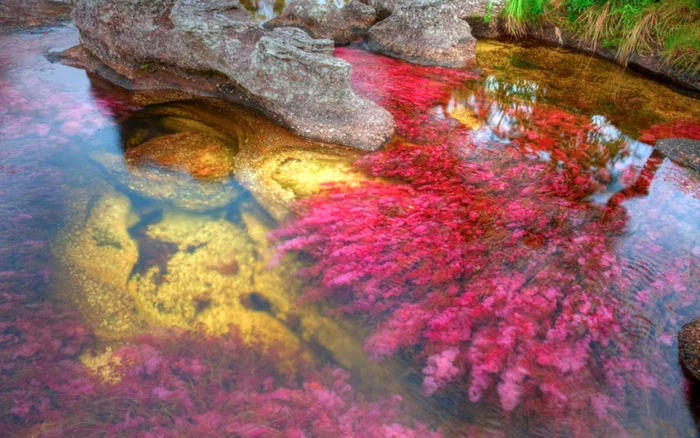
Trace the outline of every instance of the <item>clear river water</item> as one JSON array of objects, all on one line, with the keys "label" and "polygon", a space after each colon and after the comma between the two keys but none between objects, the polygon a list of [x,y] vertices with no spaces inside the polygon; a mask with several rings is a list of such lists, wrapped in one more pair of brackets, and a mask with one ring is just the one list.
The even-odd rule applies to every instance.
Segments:
[{"label": "clear river water", "polygon": [[558,48],[478,41],[478,67],[466,71],[421,67],[369,53],[361,42],[335,51],[353,66],[354,91],[392,112],[398,133],[380,152],[368,154],[302,139],[247,109],[212,99],[127,92],[83,71],[48,61],[48,54],[77,45],[78,31],[70,25],[0,33],[0,436],[220,436],[263,437],[696,436],[697,389],[679,366],[677,334],[682,325],[700,316],[700,175],[653,150],[656,139],[672,137],[700,138],[700,102],[659,83],[595,58]]}]

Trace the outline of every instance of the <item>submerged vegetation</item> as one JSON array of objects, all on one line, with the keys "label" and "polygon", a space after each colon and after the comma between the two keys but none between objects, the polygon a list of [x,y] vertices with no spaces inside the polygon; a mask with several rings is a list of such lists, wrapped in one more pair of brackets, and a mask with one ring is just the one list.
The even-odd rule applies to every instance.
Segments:
[{"label": "submerged vegetation", "polygon": [[[449,92],[449,84],[460,80],[461,73],[413,66],[351,49],[337,49],[336,54],[354,65],[353,84],[357,90],[391,108],[402,139],[357,163],[363,169],[390,182],[376,182],[353,188],[338,185],[297,204],[298,218],[275,232],[281,251],[305,253],[310,263],[299,271],[309,286],[303,299],[329,301],[341,312],[359,317],[373,328],[364,346],[377,361],[395,356],[412,363],[424,394],[442,401],[458,400],[457,415],[464,416],[484,403],[497,408],[505,422],[520,423],[555,436],[625,436],[627,427],[653,397],[670,403],[676,382],[671,371],[676,357],[661,346],[671,344],[677,326],[654,323],[639,316],[643,303],[668,302],[678,310],[693,307],[694,264],[685,250],[666,250],[654,238],[636,241],[637,249],[672,261],[652,287],[618,248],[631,223],[623,202],[646,194],[661,160],[652,157],[641,171],[623,165],[629,158],[620,137],[611,136],[609,128],[592,119],[516,96],[495,112],[503,111],[488,140],[476,141],[472,130],[430,113],[429,107]],[[649,141],[663,134],[696,137],[698,126],[693,121],[655,127],[642,134]],[[644,352],[630,332],[661,339],[654,352]],[[624,185],[603,204],[586,202],[591,196],[614,184]],[[493,110],[494,100],[475,94],[470,99],[473,109]],[[417,77],[421,87],[406,86],[406,76]],[[409,123],[422,113],[420,132]],[[498,140],[503,135],[513,140],[506,148]]]},{"label": "submerged vegetation", "polygon": [[700,3],[694,0],[514,0],[508,0],[504,15],[507,30],[517,36],[524,35],[526,25],[532,25],[541,20],[547,20],[575,33],[579,37],[592,46],[600,45],[617,49],[617,60],[624,64],[635,54],[658,54],[670,65],[691,74],[700,74]]},{"label": "submerged vegetation", "polygon": [[[382,151],[362,156],[326,145],[320,150],[247,111],[215,101],[171,102],[137,108],[135,96],[44,59],[43,49],[77,37],[73,28],[0,36],[0,65],[7,70],[0,83],[0,437],[120,436],[145,438],[185,436],[259,438],[349,437],[406,438],[536,436],[693,436],[697,430],[685,399],[687,384],[677,363],[675,336],[681,324],[698,315],[700,178],[665,158],[649,146],[662,137],[700,138],[700,106],[694,100],[610,66],[613,72],[561,49],[514,49],[506,43],[480,43],[481,72],[419,66],[366,52],[356,46],[336,48],[335,55],[352,65],[352,89],[392,112],[398,135]],[[184,195],[183,188],[163,188],[172,181],[215,190],[231,178],[232,196],[225,202],[204,208],[197,201],[213,201],[216,191],[176,200],[162,193]],[[532,17],[542,4],[532,3],[525,9]]]}]

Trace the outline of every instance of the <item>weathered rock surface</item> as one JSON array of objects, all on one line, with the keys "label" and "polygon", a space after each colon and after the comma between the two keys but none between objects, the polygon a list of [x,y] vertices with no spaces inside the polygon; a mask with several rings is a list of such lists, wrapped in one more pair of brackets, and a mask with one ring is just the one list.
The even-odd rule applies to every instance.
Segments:
[{"label": "weathered rock surface", "polygon": [[681,362],[684,366],[696,379],[700,380],[700,318],[698,318],[683,326],[683,327],[679,334],[679,357]]},{"label": "weathered rock surface", "polygon": [[374,8],[376,12],[378,20],[382,20],[386,18],[393,13],[395,7],[399,0],[359,0],[364,3]]},{"label": "weathered rock surface", "polygon": [[[503,9],[506,3],[504,0],[443,0],[443,4],[451,4],[456,7],[457,16],[462,19],[470,17],[478,17],[483,23],[483,17],[490,15],[494,17]],[[372,7],[376,10],[378,20],[383,20],[393,13],[395,8],[400,0],[359,0]]]},{"label": "weathered rock surface", "polygon": [[376,14],[373,8],[356,0],[352,0],[341,9],[332,1],[321,3],[316,0],[292,0],[281,15],[266,23],[265,28],[294,27],[302,29],[315,38],[322,38],[334,40],[338,44],[349,44],[355,35],[364,34],[376,20]]},{"label": "weathered rock surface", "polygon": [[422,65],[436,65],[448,67],[463,67],[475,62],[476,39],[472,36],[469,24],[459,18],[456,6],[450,2],[439,0],[400,0],[391,16],[371,28],[369,32],[369,44],[374,51]]},{"label": "weathered rock surface", "polygon": [[456,8],[458,17],[464,19],[471,17],[479,17],[483,23],[483,18],[490,14],[492,17],[496,17],[505,6],[507,1],[503,0],[448,0],[445,2],[452,3]]},{"label": "weathered rock surface", "polygon": [[[179,89],[201,95],[220,96],[255,107],[272,119],[302,136],[366,150],[377,150],[393,135],[393,120],[389,113],[375,104],[356,95],[350,88],[351,65],[333,57],[333,42],[329,40],[315,40],[297,28],[279,28],[269,31],[260,28],[237,0],[214,0],[205,2],[190,0],[80,0],[73,14],[74,22],[81,32],[82,58],[95,57],[112,71],[111,75],[93,59],[83,59],[85,67],[117,82],[114,72],[122,77],[120,85],[133,89]],[[74,51],[72,55],[81,59],[81,53]]]},{"label": "weathered rock surface", "polygon": [[689,167],[698,172],[700,172],[700,141],[682,138],[670,138],[666,139],[660,139],[655,144],[655,148],[672,160]]},{"label": "weathered rock surface", "polygon": [[70,0],[2,0],[0,3],[0,28],[5,27],[36,25],[44,24],[69,19],[74,1]]}]

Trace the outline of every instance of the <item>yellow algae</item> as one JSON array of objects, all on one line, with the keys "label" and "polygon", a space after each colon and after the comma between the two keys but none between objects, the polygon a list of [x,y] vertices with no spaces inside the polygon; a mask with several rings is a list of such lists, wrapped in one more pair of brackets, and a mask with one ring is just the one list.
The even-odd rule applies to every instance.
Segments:
[{"label": "yellow algae", "polygon": [[125,161],[130,168],[148,165],[156,165],[170,170],[183,172],[196,178],[205,180],[225,178],[233,172],[233,158],[235,151],[231,149],[218,138],[212,135],[196,132],[180,132],[180,133],[161,136],[129,149],[125,153]]},{"label": "yellow algae", "polygon": [[89,369],[95,377],[97,377],[101,382],[113,384],[117,383],[121,380],[121,376],[118,372],[118,369],[121,365],[121,360],[119,356],[115,356],[112,347],[107,347],[99,352],[92,350],[87,350],[79,356],[79,361]]},{"label": "yellow algae", "polygon": [[448,113],[451,117],[455,119],[463,125],[471,129],[476,130],[480,128],[482,123],[478,117],[471,109],[467,108],[463,105],[457,105],[448,109]]},{"label": "yellow algae", "polygon": [[[271,313],[258,309],[246,307],[244,299],[253,293],[266,297],[265,291],[260,291],[254,280],[257,261],[253,243],[243,229],[225,220],[168,211],[161,221],[148,227],[146,234],[151,239],[175,244],[178,250],[170,257],[165,266],[152,266],[143,274],[135,274],[129,282],[128,289],[135,301],[140,314],[152,325],[187,328],[202,326],[209,334],[221,334],[227,332],[232,325],[237,327],[244,341],[265,347],[275,347],[284,356],[291,357],[301,350],[299,339]],[[220,266],[231,264],[234,260],[237,267],[234,272],[221,270]]]},{"label": "yellow algae", "polygon": [[[494,94],[502,103],[518,99],[526,101],[537,100],[586,114],[604,116],[625,133],[634,137],[639,131],[655,124],[678,119],[700,119],[700,103],[693,98],[680,94],[663,84],[620,67],[603,59],[565,49],[541,46],[523,46],[487,40],[477,42],[477,57],[480,67],[488,77],[484,92]],[[480,83],[467,86],[480,87]]]},{"label": "yellow algae", "polygon": [[131,210],[131,204],[127,197],[108,187],[101,196],[73,190],[74,197],[71,204],[72,213],[65,226],[51,243],[51,249],[55,259],[52,286],[56,298],[72,305],[86,322],[92,325],[98,335],[107,338],[120,337],[137,331],[142,325],[134,310],[134,301],[124,292],[133,267],[138,259],[138,247],[127,231],[129,226],[134,224],[137,218]]},{"label": "yellow algae", "polygon": [[289,206],[293,201],[319,191],[324,184],[339,182],[355,184],[368,179],[366,175],[352,171],[352,163],[357,156],[354,154],[346,153],[338,154],[333,151],[311,150],[282,150],[261,153],[257,151],[240,154],[237,158],[236,178],[253,193],[257,201],[276,219],[281,220],[287,216]]}]

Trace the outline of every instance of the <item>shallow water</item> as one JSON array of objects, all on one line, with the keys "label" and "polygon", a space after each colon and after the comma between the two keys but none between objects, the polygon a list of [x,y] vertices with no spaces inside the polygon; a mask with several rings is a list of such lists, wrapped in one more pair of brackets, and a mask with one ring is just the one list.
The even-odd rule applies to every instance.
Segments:
[{"label": "shallow water", "polygon": [[[217,101],[192,100],[169,102],[166,95],[130,94],[75,69],[47,62],[45,54],[77,44],[77,31],[70,26],[0,35],[0,276],[2,344],[0,399],[2,436],[84,436],[197,433],[212,436],[329,436],[428,436],[428,429],[454,436],[696,436],[692,387],[677,363],[677,330],[700,314],[700,176],[653,151],[655,136],[700,135],[700,102],[602,61],[559,49],[479,42],[479,70],[455,71],[419,67],[367,53],[361,45],[337,49],[336,55],[353,64],[353,88],[393,112],[398,136],[382,151],[361,158],[356,152],[300,139],[249,111]],[[367,403],[346,385],[369,400],[398,393],[403,401]],[[236,349],[221,342],[234,326]],[[274,351],[275,356],[250,357],[248,351]],[[298,392],[282,396],[278,385]],[[195,336],[172,332],[174,328],[195,332]]]}]

